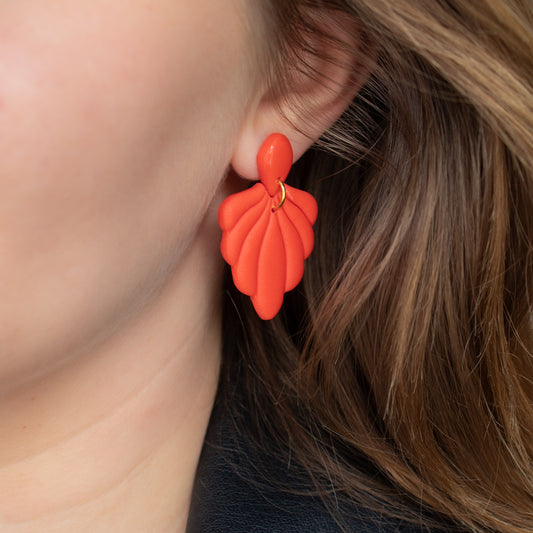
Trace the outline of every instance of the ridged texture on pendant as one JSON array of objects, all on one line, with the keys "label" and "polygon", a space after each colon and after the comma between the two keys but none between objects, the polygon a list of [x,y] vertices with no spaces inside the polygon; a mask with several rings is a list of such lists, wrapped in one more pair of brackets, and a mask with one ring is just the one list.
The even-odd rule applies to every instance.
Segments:
[{"label": "ridged texture on pendant", "polygon": [[286,198],[282,206],[278,208],[282,197],[282,190],[278,181],[284,182],[292,164],[292,150],[287,138],[279,134],[273,134],[264,143],[258,155],[258,165],[261,181],[250,188],[226,198],[219,208],[218,216],[220,226],[223,231],[221,250],[223,257],[231,266],[234,283],[238,290],[250,296],[256,312],[264,321],[273,318],[278,312],[282,304],[284,293],[295,288],[302,279],[305,259],[311,254],[314,244],[313,225],[317,217],[317,203],[310,193],[285,185]]}]

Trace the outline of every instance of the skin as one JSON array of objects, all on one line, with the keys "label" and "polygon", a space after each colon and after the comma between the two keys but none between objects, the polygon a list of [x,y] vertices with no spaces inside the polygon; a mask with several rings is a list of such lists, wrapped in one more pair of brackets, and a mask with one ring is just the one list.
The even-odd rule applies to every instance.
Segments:
[{"label": "skin", "polygon": [[67,0],[20,0],[0,4],[0,394],[0,531],[184,531],[195,468],[216,390],[220,355],[220,272],[216,210],[223,194],[220,187],[257,84],[250,37],[240,1],[110,0],[90,2]]},{"label": "skin", "polygon": [[223,265],[218,250],[220,235],[215,215],[220,201],[230,192],[229,167],[247,179],[256,179],[255,156],[263,140],[274,131],[288,135],[297,158],[343,111],[360,84],[352,84],[353,58],[347,58],[346,69],[317,62],[314,71],[324,73],[321,82],[295,79],[293,88],[308,116],[317,117],[309,128],[275,100],[263,84],[259,49],[263,27],[245,0],[95,0],[21,0],[0,2],[0,532],[181,532],[185,529],[195,471],[216,391],[221,356],[220,307]]}]

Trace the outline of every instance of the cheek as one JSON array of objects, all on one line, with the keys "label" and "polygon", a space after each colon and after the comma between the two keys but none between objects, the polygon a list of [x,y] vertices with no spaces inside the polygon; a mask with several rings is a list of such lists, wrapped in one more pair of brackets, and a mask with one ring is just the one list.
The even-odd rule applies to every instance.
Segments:
[{"label": "cheek", "polygon": [[[0,8],[0,145],[2,149],[0,164],[0,185],[6,194],[1,201],[2,216],[21,221],[12,211],[24,210],[26,222],[33,228],[28,217],[55,218],[62,212],[81,218],[94,213],[92,203],[113,202],[128,188],[128,198],[144,195],[154,184],[153,172],[157,161],[162,161],[164,153],[192,140],[191,135],[207,126],[205,109],[227,102],[208,88],[226,82],[216,61],[226,59],[221,55],[214,59],[216,39],[201,39],[204,29],[200,14],[190,9],[171,13],[162,7],[158,11],[133,0],[126,17],[120,2],[111,0],[105,10],[101,7],[79,7],[80,2],[57,2],[59,13],[51,11],[45,0],[42,7]],[[193,187],[196,180],[190,179],[188,185]]]},{"label": "cheek", "polygon": [[[0,6],[0,280],[0,372],[18,361],[17,352],[42,360],[42,350],[66,352],[95,334],[102,320],[108,324],[151,289],[150,274],[176,262],[201,221],[227,163],[245,95],[239,87],[246,85],[239,70],[242,31],[227,10],[218,13],[204,0],[187,7],[190,2],[162,2],[157,9],[133,0],[125,13],[123,2],[110,0],[104,9],[98,3],[54,2],[55,10],[22,0],[11,7]],[[226,32],[233,30],[232,40],[213,30],[225,16]]]}]

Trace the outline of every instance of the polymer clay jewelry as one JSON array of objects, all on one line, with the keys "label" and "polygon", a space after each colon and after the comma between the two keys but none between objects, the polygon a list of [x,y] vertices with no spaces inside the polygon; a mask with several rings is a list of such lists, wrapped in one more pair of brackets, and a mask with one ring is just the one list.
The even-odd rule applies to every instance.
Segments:
[{"label": "polymer clay jewelry", "polygon": [[230,196],[223,201],[219,208],[218,215],[219,224],[223,232],[220,248],[223,257],[231,267],[234,284],[239,291],[251,297],[252,304],[260,318],[267,320],[274,318],[282,306],[284,293],[295,288],[302,279],[305,259],[311,254],[314,244],[314,236],[312,226],[316,220],[318,211],[315,199],[309,193],[284,184],[292,164],[293,153],[289,140],[283,134],[273,133],[265,140],[257,155],[257,165],[260,181],[248,189]]}]

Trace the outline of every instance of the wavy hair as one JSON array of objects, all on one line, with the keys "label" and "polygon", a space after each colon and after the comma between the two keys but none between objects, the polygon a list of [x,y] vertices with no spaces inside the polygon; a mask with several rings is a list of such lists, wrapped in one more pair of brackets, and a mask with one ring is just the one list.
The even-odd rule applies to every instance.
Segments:
[{"label": "wavy hair", "polygon": [[[236,383],[259,429],[272,432],[311,474],[320,493],[343,498],[415,521],[413,502],[455,523],[477,531],[532,532],[533,528],[533,337],[532,332],[533,234],[533,4],[528,0],[268,0],[264,7],[274,40],[271,66],[275,83],[283,87],[283,64],[298,65],[309,35],[318,33],[344,47],[333,33],[325,34],[319,17],[328,10],[341,11],[358,22],[363,48],[375,64],[372,75],[342,118],[295,166],[288,181],[313,192],[319,204],[315,251],[308,261],[302,285],[287,296],[280,316],[270,322],[259,321],[248,301],[227,284],[224,311],[224,383]],[[360,468],[364,460],[373,468]]]}]

